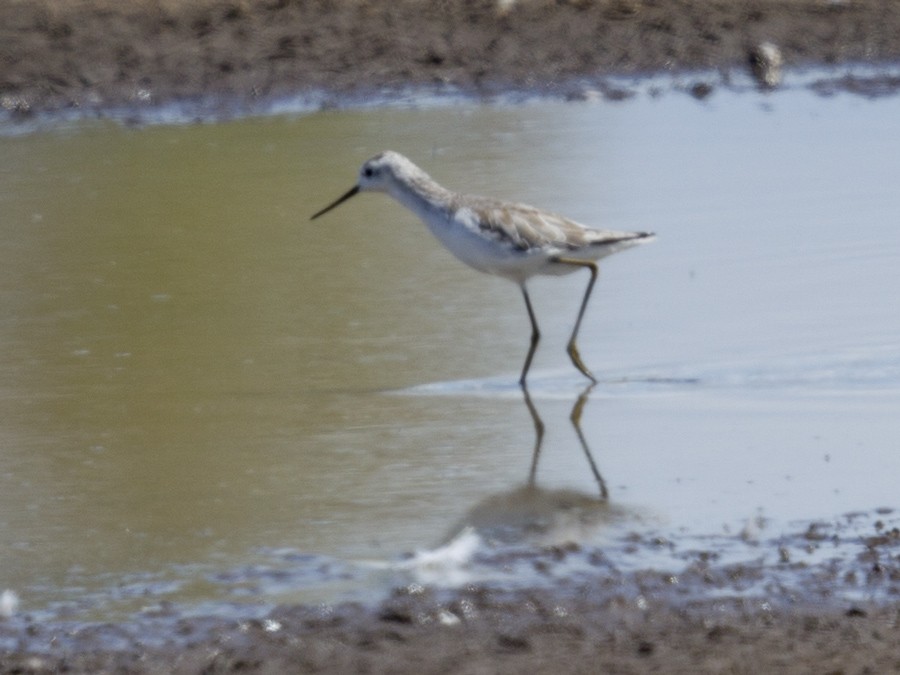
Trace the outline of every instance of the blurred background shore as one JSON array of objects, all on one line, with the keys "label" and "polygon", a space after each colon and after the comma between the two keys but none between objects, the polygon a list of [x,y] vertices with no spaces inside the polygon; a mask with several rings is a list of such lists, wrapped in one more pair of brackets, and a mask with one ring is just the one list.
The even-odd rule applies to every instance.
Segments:
[{"label": "blurred background shore", "polygon": [[[0,5],[0,105],[9,112],[26,114],[64,109],[157,104],[202,97],[248,102],[324,90],[340,96],[403,87],[452,87],[474,95],[512,89],[542,91],[573,79],[703,69],[749,68],[761,45],[772,45],[786,67],[863,62],[874,64],[895,61],[900,53],[900,4],[873,0],[563,0],[361,1],[222,0],[113,2],[109,0],[1,0]],[[879,91],[897,82],[879,82]]]}]

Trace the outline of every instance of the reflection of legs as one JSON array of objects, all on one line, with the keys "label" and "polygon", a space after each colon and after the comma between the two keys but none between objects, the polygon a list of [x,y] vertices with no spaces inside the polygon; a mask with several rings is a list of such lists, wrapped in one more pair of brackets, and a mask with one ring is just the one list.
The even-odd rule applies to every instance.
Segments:
[{"label": "reflection of legs", "polygon": [[598,382],[584,364],[577,349],[576,340],[587,304],[598,275],[598,267],[594,262],[590,261],[561,257],[553,260],[558,263],[586,267],[589,269],[591,276],[584,295],[570,340],[567,346],[567,352],[577,369],[594,383]]},{"label": "reflection of legs", "polygon": [[535,442],[533,452],[532,462],[529,474],[528,485],[534,487],[536,472],[544,434],[544,425],[531,399],[527,389],[523,383],[522,388],[524,399],[533,423],[535,432]]},{"label": "reflection of legs", "polygon": [[[540,333],[527,290],[523,282],[521,288],[525,302],[532,328],[530,346],[520,378],[519,383],[524,389],[527,375],[540,338]],[[528,401],[528,395],[526,390],[525,395]],[[529,408],[534,408],[530,404]]]},{"label": "reflection of legs", "polygon": [[[590,468],[599,488],[601,500],[607,501],[609,496],[607,487],[604,480],[599,472],[580,425],[582,413],[591,391],[595,385],[591,384],[580,394],[575,403],[570,414],[570,420],[575,430],[581,446],[589,464]],[[523,384],[522,389],[525,403],[533,422],[535,433],[535,441],[531,466],[529,474],[528,485],[534,487],[536,479],[536,475],[545,429],[544,424],[529,394],[527,387]]]},{"label": "reflection of legs", "polygon": [[598,470],[580,426],[581,416],[585,405],[588,399],[589,394],[595,385],[591,384],[583,391],[576,401],[570,415],[570,419],[573,425],[600,491],[601,500],[608,500],[608,491],[604,480]]}]

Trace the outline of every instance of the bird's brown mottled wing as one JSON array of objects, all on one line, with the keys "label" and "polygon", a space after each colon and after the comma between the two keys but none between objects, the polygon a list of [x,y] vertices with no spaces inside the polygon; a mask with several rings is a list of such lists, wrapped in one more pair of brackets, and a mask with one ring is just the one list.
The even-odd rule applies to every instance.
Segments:
[{"label": "bird's brown mottled wing", "polygon": [[478,207],[479,225],[482,232],[520,251],[554,248],[564,251],[574,251],[591,247],[611,246],[650,237],[650,233],[642,233],[592,229],[570,219],[526,205],[484,200]]}]

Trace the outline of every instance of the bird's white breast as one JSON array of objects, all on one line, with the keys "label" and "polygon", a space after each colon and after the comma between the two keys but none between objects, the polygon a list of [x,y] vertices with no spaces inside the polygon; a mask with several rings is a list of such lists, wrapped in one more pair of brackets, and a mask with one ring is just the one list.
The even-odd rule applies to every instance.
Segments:
[{"label": "bird's white breast", "polygon": [[519,250],[508,244],[493,238],[480,227],[477,212],[467,207],[463,207],[453,212],[433,212],[423,219],[430,230],[453,255],[466,264],[480,271],[508,278],[517,282],[523,281],[545,265],[547,257],[543,252],[532,252]]}]

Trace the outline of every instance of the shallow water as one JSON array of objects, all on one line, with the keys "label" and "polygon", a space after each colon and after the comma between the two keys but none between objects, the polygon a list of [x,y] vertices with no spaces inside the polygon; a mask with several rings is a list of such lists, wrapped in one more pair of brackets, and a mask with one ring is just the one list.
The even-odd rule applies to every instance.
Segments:
[{"label": "shallow water", "polygon": [[[469,104],[247,119],[222,124],[133,128],[88,122],[41,133],[0,138],[0,420],[0,587],[17,591],[23,611],[35,616],[104,619],[165,610],[166,603],[222,611],[226,603],[324,602],[374,595],[411,577],[442,584],[473,579],[473,557],[488,544],[533,547],[572,541],[610,548],[630,531],[684,539],[745,531],[749,524],[774,538],[800,521],[895,507],[900,463],[900,315],[894,295],[900,283],[898,100],[785,94],[716,94],[702,104],[685,96],[642,97],[623,103],[541,103],[494,107]],[[581,332],[581,354],[602,380],[586,400],[579,430],[610,495],[604,502],[570,414],[586,384],[565,357],[564,346],[585,282],[580,275],[536,281],[530,286],[544,335],[532,372],[530,395],[548,431],[535,466],[533,421],[515,381],[527,346],[528,323],[517,288],[475,273],[448,256],[412,216],[381,195],[364,195],[311,224],[308,216],[350,187],[360,161],[387,147],[406,153],[449,187],[535,203],[600,226],[657,231],[658,242],[607,260]]]}]

